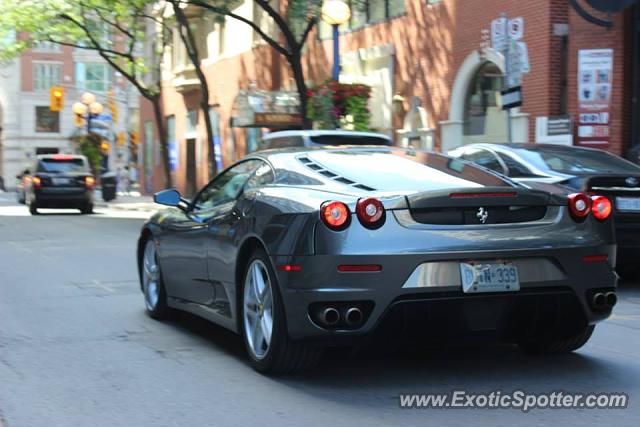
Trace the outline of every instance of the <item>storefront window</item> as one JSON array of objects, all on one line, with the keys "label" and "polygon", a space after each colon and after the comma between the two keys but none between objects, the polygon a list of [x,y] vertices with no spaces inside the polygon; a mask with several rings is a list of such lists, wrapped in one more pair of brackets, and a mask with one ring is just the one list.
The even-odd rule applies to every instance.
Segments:
[{"label": "storefront window", "polygon": [[505,132],[505,122],[504,113],[498,104],[499,95],[502,84],[502,72],[494,63],[488,62],[481,66],[470,83],[466,99],[464,134],[472,136],[486,136],[492,140]]}]

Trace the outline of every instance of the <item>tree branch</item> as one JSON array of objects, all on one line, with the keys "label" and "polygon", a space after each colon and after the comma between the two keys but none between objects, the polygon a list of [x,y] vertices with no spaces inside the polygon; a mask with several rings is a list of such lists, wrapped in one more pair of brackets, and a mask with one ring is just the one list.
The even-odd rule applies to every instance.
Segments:
[{"label": "tree branch", "polygon": [[298,49],[302,49],[311,31],[315,26],[317,22],[317,18],[313,16],[309,21],[303,33],[300,41],[298,44]]},{"label": "tree branch", "polygon": [[261,38],[277,51],[286,57],[291,56],[291,51],[283,47],[275,40],[267,34],[255,23],[251,20],[236,14],[227,9],[217,7],[199,0],[188,0],[187,3],[200,7],[218,14],[226,16],[244,23],[248,25],[259,34]]},{"label": "tree branch", "polygon": [[284,36],[290,51],[291,51],[296,47],[297,43],[294,35],[285,19],[280,15],[279,11],[276,10],[270,5],[268,0],[254,0],[256,4],[257,4],[271,17],[282,32]]}]

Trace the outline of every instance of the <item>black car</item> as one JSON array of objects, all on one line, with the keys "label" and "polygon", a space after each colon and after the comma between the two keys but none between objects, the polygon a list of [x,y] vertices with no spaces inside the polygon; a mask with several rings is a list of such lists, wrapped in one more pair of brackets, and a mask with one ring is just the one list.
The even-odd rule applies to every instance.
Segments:
[{"label": "black car", "polygon": [[325,346],[355,345],[377,334],[389,334],[391,340],[406,338],[411,345],[436,342],[469,334],[502,339],[533,353],[574,351],[588,341],[595,324],[609,316],[616,301],[615,246],[608,199],[579,193],[557,194],[534,190],[472,164],[439,154],[387,147],[318,147],[256,152],[223,171],[190,200],[184,200],[175,189],[156,193],[155,201],[172,207],[157,213],[143,225],[138,242],[138,266],[146,310],[153,318],[162,318],[172,308],[189,311],[241,334],[252,365],[261,372],[293,371],[314,364]]},{"label": "black car", "polygon": [[84,215],[93,213],[95,178],[91,172],[87,158],[81,155],[52,154],[54,155],[38,155],[33,169],[33,174],[26,179],[24,189],[26,202],[32,215],[38,214],[38,208],[68,208],[79,209]]},{"label": "black car", "polygon": [[513,180],[551,190],[546,184],[554,184],[591,194],[607,196],[613,204],[613,215],[618,246],[617,269],[622,276],[634,278],[640,270],[640,265],[637,261],[640,254],[640,167],[618,156],[602,150],[578,147],[544,144],[472,144],[450,151],[448,155],[470,161],[507,176]]}]

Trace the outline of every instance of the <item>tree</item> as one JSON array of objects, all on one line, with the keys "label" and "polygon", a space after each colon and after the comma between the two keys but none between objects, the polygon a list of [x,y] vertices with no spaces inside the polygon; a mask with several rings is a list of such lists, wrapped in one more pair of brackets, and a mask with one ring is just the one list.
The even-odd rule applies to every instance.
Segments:
[{"label": "tree", "polygon": [[257,23],[233,12],[229,5],[235,2],[219,0],[175,0],[175,3],[190,4],[220,15],[234,19],[244,23],[251,27],[263,40],[285,58],[289,65],[295,82],[300,101],[300,107],[305,127],[308,128],[312,125],[307,117],[307,106],[308,96],[302,63],[303,49],[309,35],[318,22],[321,12],[322,0],[289,0],[284,10],[280,10],[278,6],[279,2],[272,2],[268,0],[254,0],[254,4],[266,13],[273,20],[282,38],[269,34]]},{"label": "tree", "polygon": [[[98,53],[112,68],[118,72],[136,88],[140,94],[152,104],[162,154],[166,187],[173,186],[169,163],[168,138],[164,123],[162,108],[161,63],[168,37],[163,26],[164,13],[154,13],[152,8],[157,6],[155,1],[143,0],[27,0],[18,2],[0,2],[0,59],[10,60],[37,43],[45,41],[81,49],[92,50]],[[158,42],[154,44],[153,52],[145,52],[142,48],[148,32],[154,32],[155,27],[160,27]],[[6,36],[13,32],[27,35],[14,40]]]},{"label": "tree", "polygon": [[189,20],[183,8],[183,3],[179,0],[166,0],[172,6],[179,36],[185,48],[188,57],[190,61],[194,66],[195,72],[201,87],[199,105],[204,117],[207,136],[208,148],[210,155],[210,175],[213,176],[217,175],[217,164],[215,156],[215,148],[213,142],[213,131],[211,119],[209,112],[209,88],[207,79],[201,67],[201,58],[193,32],[189,24]]}]

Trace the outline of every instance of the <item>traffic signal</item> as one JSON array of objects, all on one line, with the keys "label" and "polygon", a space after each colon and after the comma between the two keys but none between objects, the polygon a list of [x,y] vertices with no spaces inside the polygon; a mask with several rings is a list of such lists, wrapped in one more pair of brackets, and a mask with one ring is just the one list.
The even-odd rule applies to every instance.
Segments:
[{"label": "traffic signal", "polygon": [[108,154],[110,149],[110,144],[106,141],[103,140],[100,147],[103,154]]},{"label": "traffic signal", "polygon": [[137,146],[139,142],[139,136],[137,131],[132,131],[130,134],[130,141],[132,146]]},{"label": "traffic signal", "polygon": [[117,123],[118,121],[118,110],[116,102],[114,97],[114,93],[112,89],[107,92],[108,99],[107,101],[107,105],[111,113],[113,123]]},{"label": "traffic signal", "polygon": [[64,87],[54,86],[50,88],[50,110],[53,112],[59,112],[63,110],[64,102]]},{"label": "traffic signal", "polygon": [[117,140],[118,146],[124,146],[126,143],[126,137],[125,132],[119,132],[117,136]]}]

